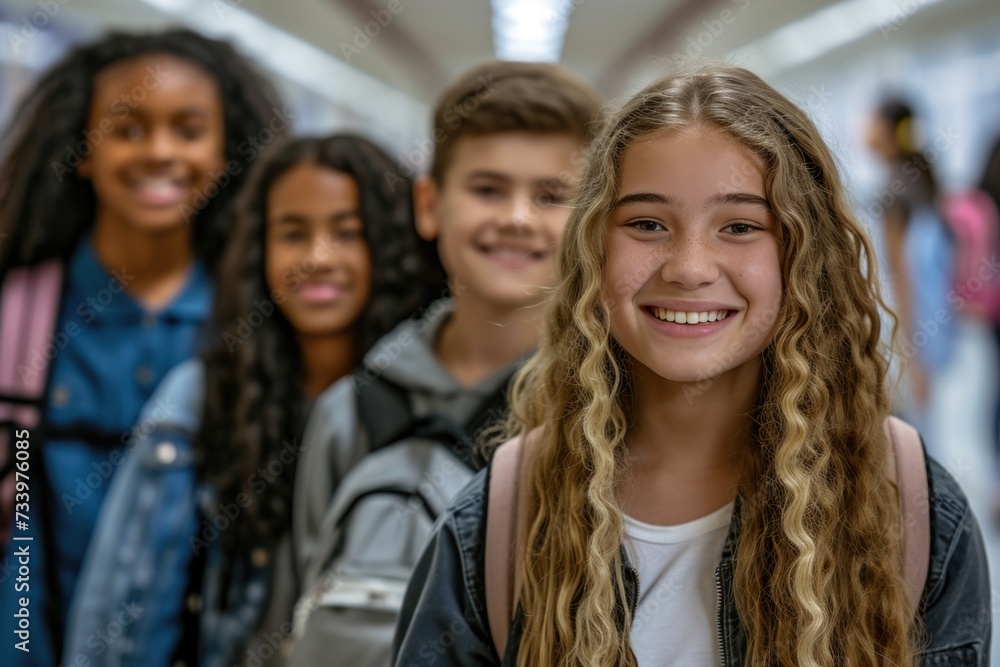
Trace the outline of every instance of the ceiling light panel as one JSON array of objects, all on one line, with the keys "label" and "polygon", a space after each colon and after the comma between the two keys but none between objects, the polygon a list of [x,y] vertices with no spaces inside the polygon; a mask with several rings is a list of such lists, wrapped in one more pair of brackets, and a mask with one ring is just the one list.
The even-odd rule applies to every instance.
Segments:
[{"label": "ceiling light panel", "polygon": [[561,55],[570,13],[573,8],[573,0],[492,0],[492,28],[495,57],[506,60],[542,62],[558,62]]}]

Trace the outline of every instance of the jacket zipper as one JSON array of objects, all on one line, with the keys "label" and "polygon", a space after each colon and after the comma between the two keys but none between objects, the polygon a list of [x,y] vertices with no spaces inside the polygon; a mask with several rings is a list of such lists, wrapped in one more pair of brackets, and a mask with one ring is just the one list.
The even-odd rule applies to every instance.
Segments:
[{"label": "jacket zipper", "polygon": [[629,563],[628,568],[632,576],[632,596],[630,608],[630,622],[634,622],[637,608],[639,593],[639,577],[637,569]]},{"label": "jacket zipper", "polygon": [[721,566],[717,566],[715,570],[715,575],[717,599],[717,634],[720,662],[720,666],[725,667],[726,663],[725,657],[723,631],[722,627],[723,617],[722,611],[723,607],[722,585],[720,571]]}]

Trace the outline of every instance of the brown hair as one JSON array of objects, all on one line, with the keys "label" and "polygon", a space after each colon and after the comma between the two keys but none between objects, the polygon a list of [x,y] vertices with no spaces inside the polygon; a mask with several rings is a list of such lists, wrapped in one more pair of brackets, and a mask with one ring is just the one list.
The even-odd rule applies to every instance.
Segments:
[{"label": "brown hair", "polygon": [[431,168],[431,176],[438,185],[442,185],[456,143],[462,137],[521,131],[540,133],[566,133],[578,137],[585,145],[593,137],[602,99],[597,90],[563,67],[554,64],[492,61],[473,67],[442,92],[435,107],[433,137],[436,146]]}]

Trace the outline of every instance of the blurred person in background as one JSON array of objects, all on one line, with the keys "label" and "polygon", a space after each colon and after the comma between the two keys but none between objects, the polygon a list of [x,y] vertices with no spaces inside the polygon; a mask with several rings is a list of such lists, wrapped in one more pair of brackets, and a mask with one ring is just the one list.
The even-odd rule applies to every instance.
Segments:
[{"label": "blurred person in background", "polygon": [[952,285],[954,265],[953,238],[939,211],[937,182],[930,161],[918,150],[914,111],[908,103],[900,99],[885,99],[870,118],[866,136],[868,147],[882,162],[885,168],[885,180],[879,192],[875,209],[882,218],[888,273],[892,287],[908,377],[909,397],[904,402],[904,411],[910,421],[926,432],[928,428],[927,414],[933,398],[934,378],[943,371],[953,357],[956,333],[953,309],[947,297]]},{"label": "blurred person in background", "polygon": [[[139,435],[110,491],[91,545],[70,619],[63,664],[77,664],[83,655],[90,665],[221,665],[282,663],[282,647],[291,634],[292,606],[299,593],[290,550],[292,487],[300,451],[298,438],[316,396],[358,364],[364,351],[399,322],[430,303],[444,289],[444,278],[432,246],[416,237],[409,179],[387,181],[383,175],[397,171],[390,157],[367,140],[352,136],[297,139],[266,156],[245,191],[217,277],[212,347],[200,358],[176,367],[147,404],[143,414],[152,417],[163,403],[179,407],[148,434]],[[123,599],[144,610],[106,650],[97,651],[93,639],[119,616]]]},{"label": "blurred person in background", "polygon": [[[998,137],[989,153],[980,184],[980,189],[988,198],[992,208],[994,226],[992,230],[994,238],[1000,237],[1000,229],[997,229],[998,218],[997,213],[1000,209],[1000,137]],[[1000,524],[1000,389],[998,387],[995,398],[995,406],[990,425],[990,433],[994,454],[994,490],[992,508],[994,521]],[[1000,315],[1000,307],[996,307],[987,313],[995,316],[989,319],[997,349],[1000,353]],[[996,306],[999,299],[993,299],[990,305]],[[993,274],[992,278],[994,283],[998,282],[999,278]],[[1000,369],[993,374],[1000,378]]]},{"label": "blurred person in background", "polygon": [[[227,229],[231,202],[255,154],[247,140],[279,135],[288,123],[270,87],[230,45],[181,29],[153,34],[113,33],[92,44],[77,48],[43,75],[13,116],[0,173],[0,265],[2,324],[0,331],[0,423],[11,432],[31,427],[28,464],[19,459],[17,472],[28,470],[30,496],[19,487],[17,537],[32,541],[5,541],[8,562],[14,562],[14,550],[30,543],[30,587],[3,586],[0,595],[0,665],[57,665],[66,617],[85,552],[104,497],[141,408],[170,369],[194,354],[213,299],[210,275]],[[12,443],[0,435],[0,463],[6,456],[8,481],[14,476]],[[3,495],[2,524],[6,528],[14,514],[13,493]]]}]

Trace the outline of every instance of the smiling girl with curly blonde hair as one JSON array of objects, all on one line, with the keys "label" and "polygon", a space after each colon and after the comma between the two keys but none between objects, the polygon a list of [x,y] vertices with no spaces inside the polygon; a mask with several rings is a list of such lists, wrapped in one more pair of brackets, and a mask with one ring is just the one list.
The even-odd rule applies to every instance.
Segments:
[{"label": "smiling girl with curly blonde hair", "polygon": [[910,600],[903,572],[905,524],[890,463],[886,375],[890,353],[882,341],[880,294],[870,242],[850,206],[833,158],[807,115],[760,79],[739,67],[705,66],[655,82],[632,98],[606,127],[592,152],[561,252],[561,282],[553,295],[543,344],[514,384],[509,440],[495,456],[523,448],[512,630],[498,637],[487,608],[490,595],[487,505],[497,497],[486,473],[470,484],[438,526],[411,582],[397,634],[397,665],[717,665],[860,666],[924,664],[987,665],[991,627],[987,566],[978,526],[957,483],[932,459],[927,462],[930,543],[927,578],[918,600]]}]

